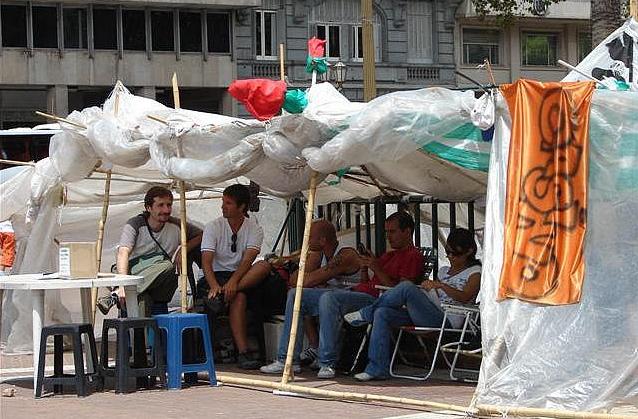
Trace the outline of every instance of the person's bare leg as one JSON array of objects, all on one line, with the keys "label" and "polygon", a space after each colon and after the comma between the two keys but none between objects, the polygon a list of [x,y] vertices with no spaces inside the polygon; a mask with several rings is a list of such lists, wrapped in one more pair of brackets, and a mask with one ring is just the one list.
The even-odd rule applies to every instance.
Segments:
[{"label": "person's bare leg", "polygon": [[247,321],[246,314],[247,300],[246,295],[242,292],[238,292],[233,300],[230,304],[229,311],[229,321],[234,341],[238,351],[238,353],[244,353],[248,351],[247,330]]},{"label": "person's bare leg", "polygon": [[255,287],[257,285],[263,281],[270,273],[272,269],[271,265],[266,261],[262,260],[252,265],[248,272],[244,276],[240,281],[238,285],[238,290],[240,291]]}]

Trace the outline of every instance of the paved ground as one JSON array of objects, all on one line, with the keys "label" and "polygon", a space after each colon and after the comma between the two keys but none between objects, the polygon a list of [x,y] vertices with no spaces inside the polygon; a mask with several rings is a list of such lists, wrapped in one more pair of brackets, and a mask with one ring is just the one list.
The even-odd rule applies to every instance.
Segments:
[{"label": "paved ground", "polygon": [[[106,418],[111,419],[217,417],[267,418],[286,417],[307,419],[333,417],[364,418],[441,419],[463,418],[463,414],[447,411],[429,411],[384,403],[366,404],[313,398],[273,395],[271,390],[228,385],[212,388],[204,382],[205,374],[200,376],[201,384],[176,391],[168,391],[159,389],[139,391],[125,395],[116,395],[111,389],[82,399],[70,394],[47,397],[37,400],[33,398],[31,361],[31,355],[12,356],[0,355],[0,392],[7,389],[15,389],[15,397],[0,397],[0,419],[33,418]],[[445,379],[444,371],[438,371],[438,376],[423,383],[400,379],[367,383],[357,383],[351,377],[341,376],[334,380],[317,380],[313,372],[308,371],[295,378],[294,384],[342,392],[352,392],[401,397],[464,406],[469,404],[475,391],[472,384],[455,383]],[[271,377],[254,372],[249,374],[226,365],[218,366],[218,374],[251,379],[278,381],[280,377]],[[612,413],[638,416],[638,408],[634,406],[623,406],[613,409]],[[72,360],[68,352],[65,356],[65,365],[72,365]],[[51,361],[47,358],[47,365],[52,365]]]},{"label": "paved ground", "polygon": [[[264,389],[258,390],[228,385],[212,388],[204,383],[178,391],[145,390],[125,395],[116,395],[112,390],[93,394],[86,398],[78,398],[73,395],[60,395],[34,400],[32,394],[32,382],[28,368],[31,361],[31,356],[0,356],[0,391],[9,388],[16,388],[15,397],[0,397],[0,419],[29,418],[128,418],[241,417],[250,418],[301,417],[305,419],[330,417],[377,418],[412,416],[435,418],[463,416],[428,413],[420,409],[412,409],[390,404],[373,404],[273,395],[272,391]],[[458,384],[443,380],[434,380],[425,384],[403,380],[394,380],[361,384],[348,377],[339,377],[335,380],[317,380],[312,372],[308,371],[297,377],[294,384],[344,392],[358,392],[419,399],[467,406],[473,396],[474,386],[466,384]],[[247,378],[277,381],[277,377],[264,376],[256,372],[247,374],[227,366],[221,366],[217,373]],[[65,364],[72,364],[70,358]],[[27,378],[16,379],[20,375]]]}]

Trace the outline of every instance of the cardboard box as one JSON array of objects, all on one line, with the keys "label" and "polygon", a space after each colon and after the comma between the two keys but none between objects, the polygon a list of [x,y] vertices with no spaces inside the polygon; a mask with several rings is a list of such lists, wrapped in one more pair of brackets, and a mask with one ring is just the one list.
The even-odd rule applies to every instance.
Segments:
[{"label": "cardboard box", "polygon": [[[280,339],[284,329],[284,316],[277,315],[264,322],[263,327],[264,327],[265,353],[267,362],[277,361],[278,357],[278,348]],[[309,343],[305,333],[304,335],[302,349],[309,347]],[[301,317],[299,321],[304,321]]]},{"label": "cardboard box", "polygon": [[62,242],[59,246],[59,273],[60,277],[73,279],[88,278],[96,278],[98,273],[97,260],[97,246],[96,242]]}]

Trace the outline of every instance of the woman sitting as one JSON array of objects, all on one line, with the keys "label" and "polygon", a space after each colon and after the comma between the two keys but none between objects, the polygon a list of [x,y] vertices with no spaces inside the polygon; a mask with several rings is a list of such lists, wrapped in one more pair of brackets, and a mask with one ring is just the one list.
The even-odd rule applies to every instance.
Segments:
[{"label": "woman sitting", "polygon": [[[359,310],[345,315],[344,319],[353,326],[373,323],[368,354],[369,362],[364,372],[355,375],[356,380],[363,381],[388,378],[391,353],[391,337],[392,329],[407,325],[414,325],[420,327],[441,327],[444,314],[441,308],[441,303],[449,304],[458,303],[471,303],[475,301],[480,286],[481,264],[476,258],[477,247],[472,233],[466,229],[458,228],[451,231],[448,237],[445,250],[451,266],[440,268],[437,280],[424,280],[420,286],[408,281],[402,282],[379,297],[374,303]],[[463,321],[463,316],[447,316],[447,327],[459,327]]]}]

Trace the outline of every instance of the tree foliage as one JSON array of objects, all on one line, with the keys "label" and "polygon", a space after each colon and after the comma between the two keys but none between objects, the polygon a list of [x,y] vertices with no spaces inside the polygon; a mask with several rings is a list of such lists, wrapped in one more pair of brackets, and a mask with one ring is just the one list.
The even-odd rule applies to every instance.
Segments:
[{"label": "tree foliage", "polygon": [[536,15],[542,15],[544,10],[552,4],[557,3],[564,0],[472,0],[477,13],[481,16],[493,15],[500,21],[506,23],[510,23],[517,17],[526,13],[530,13]]},{"label": "tree foliage", "polygon": [[[498,21],[507,24],[526,13],[542,16],[547,9],[551,4],[558,3],[565,0],[471,0],[479,16],[495,16]],[[592,22],[595,27],[598,19],[605,21],[614,21],[614,25],[629,14],[628,6],[629,0],[591,0]]]}]

